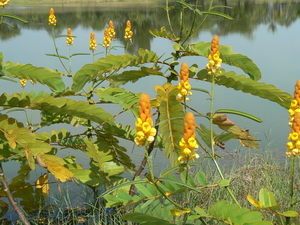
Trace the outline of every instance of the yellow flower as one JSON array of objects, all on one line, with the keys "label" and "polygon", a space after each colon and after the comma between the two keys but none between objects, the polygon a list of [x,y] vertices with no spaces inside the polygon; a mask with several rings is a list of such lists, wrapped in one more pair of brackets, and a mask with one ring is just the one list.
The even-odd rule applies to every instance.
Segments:
[{"label": "yellow flower", "polygon": [[10,0],[0,0],[0,7],[4,7],[3,8],[8,5],[9,1]]},{"label": "yellow flower", "polygon": [[211,43],[211,52],[209,56],[208,57],[209,62],[206,66],[208,71],[208,74],[214,74],[214,73],[218,72],[221,66],[222,60],[220,57],[219,48],[219,38],[218,36],[214,36]]},{"label": "yellow flower", "polygon": [[97,48],[97,43],[95,39],[95,33],[93,32],[91,32],[90,37],[90,46],[89,44],[90,51],[94,52],[96,49],[97,51],[96,46]]},{"label": "yellow flower", "polygon": [[127,20],[126,25],[124,38],[126,39],[130,39],[128,40],[133,41],[131,39],[133,35],[133,32],[131,30],[131,24],[130,20]]},{"label": "yellow flower", "polygon": [[27,83],[26,79],[21,79],[20,81],[20,85],[21,87],[25,87]]},{"label": "yellow flower", "polygon": [[71,45],[73,45],[74,38],[72,36],[72,30],[69,28],[68,27],[67,33],[68,37],[66,38],[66,42],[68,46]]},{"label": "yellow flower", "polygon": [[108,48],[111,44],[111,39],[110,28],[106,28],[104,32],[103,45],[103,47]]},{"label": "yellow flower", "polygon": [[50,14],[48,20],[48,24],[52,26],[55,26],[57,21],[56,22],[56,17],[54,13],[54,9],[52,7],[50,10]]},{"label": "yellow flower", "polygon": [[185,162],[183,161],[188,161],[194,159],[198,159],[199,157],[199,155],[195,153],[195,152],[198,147],[197,140],[196,142],[195,135],[195,127],[196,129],[195,119],[193,113],[189,112],[190,113],[187,113],[184,119],[184,137],[180,140],[179,144],[181,151],[181,156],[178,157],[178,161],[181,163]]},{"label": "yellow flower", "polygon": [[289,122],[290,127],[291,125],[291,132],[288,136],[288,140],[290,140],[291,141],[286,144],[288,150],[286,151],[286,155],[289,157],[293,155],[300,155],[300,80],[298,80],[295,85],[294,98],[291,103],[290,105],[290,109],[288,111],[290,115]]},{"label": "yellow flower", "polygon": [[186,101],[190,100],[186,97],[192,95],[192,93],[188,90],[191,90],[191,86],[189,82],[189,69],[187,63],[182,63],[180,71],[180,81],[177,87],[179,92],[177,96],[177,100],[180,101],[183,99],[188,100]]},{"label": "yellow flower", "polygon": [[135,142],[138,146],[142,146],[150,143],[154,141],[156,134],[157,130],[153,127],[153,122],[151,116],[151,110],[150,99],[148,95],[146,94],[142,94],[139,103],[139,117],[136,121],[135,124],[137,132],[134,140]]}]

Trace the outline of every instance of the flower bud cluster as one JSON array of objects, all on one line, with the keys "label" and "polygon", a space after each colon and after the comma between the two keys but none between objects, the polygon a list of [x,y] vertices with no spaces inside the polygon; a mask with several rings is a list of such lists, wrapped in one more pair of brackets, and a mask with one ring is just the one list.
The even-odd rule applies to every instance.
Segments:
[{"label": "flower bud cluster", "polygon": [[20,81],[20,85],[21,87],[25,87],[27,83],[27,80],[25,79],[21,79]]},{"label": "flower bud cluster", "polygon": [[188,101],[190,99],[185,96],[190,96],[193,94],[189,91],[191,90],[191,86],[189,82],[189,70],[188,65],[187,63],[183,63],[181,66],[180,75],[180,82],[177,87],[178,87],[179,92],[177,96],[177,100],[182,101],[180,100],[184,99]]},{"label": "flower bud cluster", "polygon": [[131,30],[131,24],[130,20],[127,20],[126,25],[125,31],[125,35],[124,38],[127,39],[131,40],[133,33]]},{"label": "flower bud cluster", "polygon": [[218,36],[214,36],[211,43],[211,52],[209,56],[208,57],[209,62],[206,66],[208,71],[208,74],[212,74],[216,73],[220,69],[222,61],[221,57],[220,59],[219,46],[219,38]]},{"label": "flower bud cluster", "polygon": [[73,45],[74,39],[74,37],[72,37],[72,32],[71,28],[68,28],[67,33],[68,37],[66,39],[67,46],[72,45]]},{"label": "flower bud cluster", "polygon": [[97,48],[97,43],[95,39],[95,33],[93,32],[91,32],[90,37],[90,43],[89,47],[90,51],[94,52],[96,49],[97,51],[96,46]]},{"label": "flower bud cluster", "polygon": [[0,0],[0,7],[4,7],[3,8],[8,5],[9,1],[10,0]]},{"label": "flower bud cluster", "polygon": [[102,43],[103,47],[108,48],[111,44],[112,40],[115,36],[114,25],[112,21],[109,21],[109,27],[104,30],[103,45]]},{"label": "flower bud cluster", "polygon": [[199,157],[200,156],[194,152],[197,150],[198,146],[196,139],[195,130],[196,127],[195,120],[193,113],[189,112],[190,113],[187,113],[184,119],[184,137],[180,140],[179,145],[181,149],[181,156],[178,157],[179,162],[182,163],[185,161],[188,161],[194,159],[198,159]]},{"label": "flower bud cluster", "polygon": [[55,26],[57,21],[56,22],[56,17],[54,13],[54,9],[52,7],[50,10],[50,14],[48,20],[48,24],[52,26]]},{"label": "flower bud cluster", "polygon": [[150,143],[154,141],[154,137],[156,134],[156,130],[153,126],[153,122],[151,116],[151,110],[150,99],[148,95],[146,94],[142,94],[139,103],[139,117],[135,123],[137,132],[134,142],[139,146],[143,146],[146,145],[146,142]]},{"label": "flower bud cluster", "polygon": [[108,48],[111,44],[111,38],[109,32],[110,34],[109,28],[106,28],[104,31],[103,43],[102,46],[106,48]]},{"label": "flower bud cluster", "polygon": [[291,141],[286,144],[288,150],[287,150],[286,154],[289,158],[292,155],[300,155],[300,80],[298,80],[295,86],[294,97],[294,98],[291,103],[290,108],[288,111],[290,116],[289,121],[289,125],[292,127],[291,132],[288,137],[288,141],[289,139]]},{"label": "flower bud cluster", "polygon": [[108,34],[111,39],[115,38],[115,34],[116,34],[114,29],[114,25],[112,21],[109,21],[109,29],[108,27],[109,31]]}]

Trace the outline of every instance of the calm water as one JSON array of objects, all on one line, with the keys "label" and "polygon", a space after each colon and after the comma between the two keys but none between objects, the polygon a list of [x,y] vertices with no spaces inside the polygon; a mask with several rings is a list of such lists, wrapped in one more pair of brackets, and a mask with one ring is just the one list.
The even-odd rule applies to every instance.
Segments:
[{"label": "calm water", "polygon": [[[233,51],[250,57],[260,68],[263,76],[261,81],[272,84],[292,95],[295,82],[300,78],[300,72],[298,58],[300,47],[299,37],[300,33],[300,1],[273,3],[249,1],[233,1],[227,5],[234,7],[230,10],[226,8],[225,12],[236,19],[231,21],[216,17],[209,18],[200,31],[193,36],[191,42],[210,41],[214,35],[218,35],[222,45],[231,45]],[[134,34],[133,43],[128,50],[132,55],[140,48],[150,49],[167,58],[173,44],[169,41],[159,38],[154,38],[147,31],[152,28],[158,29],[162,26],[167,26],[167,20],[164,10],[147,5],[131,6],[133,5],[89,5],[65,6],[61,5],[55,7],[57,20],[56,35],[66,34],[66,30],[69,26],[76,37],[72,53],[89,53],[88,45],[90,32],[94,30],[99,45],[97,53],[102,53],[96,56],[102,58],[105,54],[101,44],[104,30],[109,20],[114,21],[116,33],[116,39],[113,43],[115,47],[110,53],[115,54],[124,54],[124,45],[123,32],[126,20],[131,19]],[[9,6],[6,12],[15,14],[28,19],[30,24],[14,23],[15,28],[0,28],[0,52],[4,52],[4,61],[11,61],[64,71],[56,58],[46,56],[45,53],[55,53],[51,36],[51,29],[47,23],[49,7],[31,7]],[[247,119],[234,116],[229,116],[235,123],[245,129],[250,129],[250,133],[260,140],[261,147],[258,151],[264,151],[271,142],[271,149],[277,154],[284,155],[286,139],[289,129],[287,123],[288,115],[285,109],[275,103],[253,96],[222,87],[216,87],[216,102],[215,109],[222,108],[229,108],[236,109],[250,113],[260,117],[264,122],[259,124]],[[133,92],[145,92],[155,98],[154,85],[158,84],[162,85],[166,80],[154,77],[126,85]],[[206,95],[196,94],[191,97],[191,105],[204,113],[208,112],[209,102]],[[143,149],[135,148],[132,143],[125,143],[129,152],[133,152],[132,157],[137,164],[143,158]],[[83,64],[92,62],[91,56],[78,56],[73,58],[73,72],[77,71]],[[2,81],[1,90],[8,93],[22,91],[18,84],[12,84]],[[196,62],[200,68],[204,68],[208,60],[198,57],[183,59],[190,65]],[[65,38],[59,38],[57,42],[60,55],[68,55],[69,50],[65,44]],[[134,120],[131,114],[125,114],[117,118],[117,121],[127,124],[134,125]],[[12,163],[3,168],[9,171],[6,176],[10,179],[16,175],[18,168],[14,168]],[[163,155],[158,151],[154,163],[167,166],[167,160],[163,160]],[[234,139],[227,146],[227,150],[234,151],[240,146]],[[192,85],[198,88],[210,89],[209,84],[195,81]],[[173,16],[174,28],[179,26],[179,16],[176,11]],[[120,112],[119,108],[112,107],[106,109],[114,114]],[[65,155],[71,154],[81,159],[80,154],[66,151]],[[189,26],[191,15],[187,14],[187,19],[183,22]],[[204,9],[209,5],[206,1],[200,1]],[[227,70],[235,70],[239,75],[243,72],[227,66]],[[48,91],[47,87],[37,86],[35,91],[44,89]],[[32,86],[28,85],[24,90],[31,91]],[[198,123],[208,123],[203,119],[199,119]],[[78,163],[87,163],[89,159],[84,159]],[[60,127],[54,127],[51,129],[60,129]],[[17,113],[10,116],[18,116]]]}]

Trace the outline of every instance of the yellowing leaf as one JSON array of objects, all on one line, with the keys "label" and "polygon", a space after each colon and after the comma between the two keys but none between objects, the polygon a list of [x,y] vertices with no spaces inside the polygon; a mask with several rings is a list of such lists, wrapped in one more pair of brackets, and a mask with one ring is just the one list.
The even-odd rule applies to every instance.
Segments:
[{"label": "yellowing leaf", "polygon": [[46,198],[49,193],[50,187],[49,188],[48,178],[48,174],[46,173],[44,174],[37,179],[36,184],[36,188],[41,188],[42,190],[42,194],[43,192],[44,198],[45,196]]},{"label": "yellowing leaf", "polygon": [[47,167],[48,171],[56,178],[58,179],[62,182],[67,182],[65,181],[70,180],[75,177],[74,176],[74,175],[68,168],[64,167],[64,163],[65,163],[63,159],[57,156],[53,155],[43,154],[39,154],[39,156],[40,158]]},{"label": "yellowing leaf", "polygon": [[258,208],[263,208],[263,205],[260,201],[254,200],[250,194],[247,195],[247,200],[254,206]]}]

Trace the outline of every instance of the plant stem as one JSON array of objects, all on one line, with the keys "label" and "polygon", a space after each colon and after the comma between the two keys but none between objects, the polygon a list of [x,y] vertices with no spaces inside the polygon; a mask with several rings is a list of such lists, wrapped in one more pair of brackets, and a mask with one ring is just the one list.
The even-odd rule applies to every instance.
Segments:
[{"label": "plant stem", "polygon": [[214,100],[214,96],[215,92],[214,94],[215,80],[215,75],[214,73],[210,76],[212,76],[211,85],[211,90],[210,97],[211,95],[210,106],[210,136],[211,144],[212,154],[212,158],[215,159],[215,153],[214,142],[214,138],[213,121],[213,112]]},{"label": "plant stem", "polygon": [[166,7],[167,17],[170,29],[173,34],[173,35],[176,40],[176,35],[173,29],[172,24],[170,19],[169,8],[169,2],[170,1],[166,0]]},{"label": "plant stem", "polygon": [[[211,90],[210,97],[211,95],[210,106],[210,135],[212,154],[211,152],[211,157],[216,167],[218,172],[222,179],[225,179],[223,174],[221,170],[215,157],[215,147],[214,138],[213,119],[213,114],[214,98],[215,90],[214,92],[215,82],[215,73],[214,73],[210,76],[212,76],[211,85]],[[227,185],[225,188],[236,204],[240,205],[239,203],[233,194],[231,190]]]},{"label": "plant stem", "polygon": [[73,46],[69,45],[69,74],[72,75],[71,72],[72,74],[72,61],[71,57],[72,53],[72,47]]},{"label": "plant stem", "polygon": [[54,30],[54,26],[52,26],[52,37],[56,53],[58,57],[60,62],[68,74],[69,73],[70,73],[62,61],[60,56],[59,55],[58,50],[55,39]]},{"label": "plant stem", "polygon": [[4,15],[3,17],[4,11],[4,7],[2,7],[2,13],[0,21],[0,26],[3,22],[3,19]]},{"label": "plant stem", "polygon": [[25,216],[24,213],[18,205],[16,201],[15,201],[11,192],[9,188],[9,186],[7,182],[3,171],[2,165],[0,162],[0,182],[1,182],[8,199],[14,211],[16,212],[20,219],[22,223],[26,225],[30,225],[30,223]]},{"label": "plant stem", "polygon": [[[139,168],[134,175],[132,180],[133,180],[141,174],[145,167],[147,162],[147,156],[149,156],[153,150],[154,148],[154,144],[157,137],[157,135],[159,127],[160,126],[156,125],[155,128],[157,131],[155,136],[154,137],[154,141],[150,143],[150,144],[143,159]],[[134,195],[134,192],[135,186],[133,185],[130,186],[129,194],[132,196]],[[158,124],[159,122],[160,114],[158,114],[158,116],[156,120],[155,124]]]},{"label": "plant stem", "polygon": [[294,199],[294,186],[295,170],[295,162],[296,156],[294,155],[292,155],[291,169],[290,174],[290,209],[292,209],[294,204],[293,205]]}]

